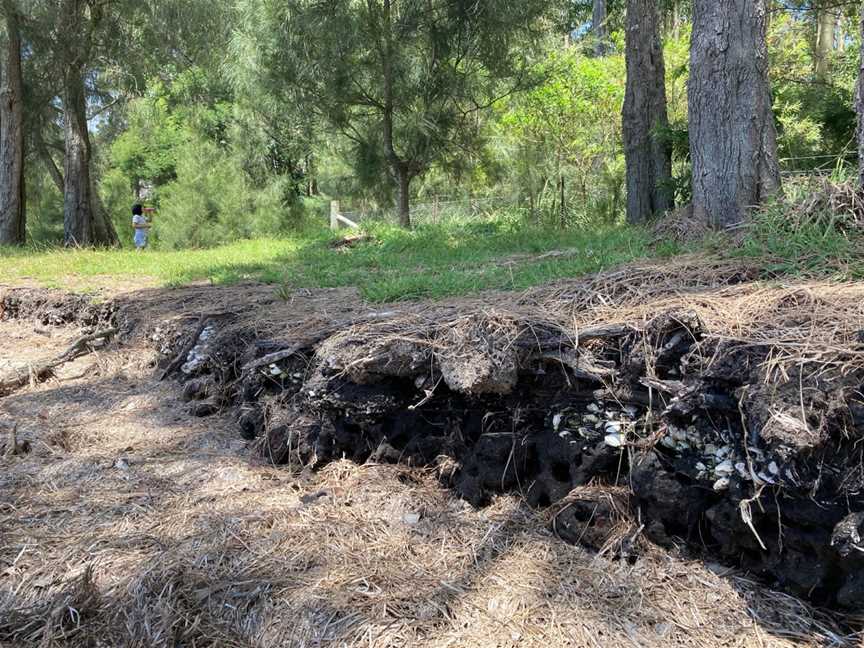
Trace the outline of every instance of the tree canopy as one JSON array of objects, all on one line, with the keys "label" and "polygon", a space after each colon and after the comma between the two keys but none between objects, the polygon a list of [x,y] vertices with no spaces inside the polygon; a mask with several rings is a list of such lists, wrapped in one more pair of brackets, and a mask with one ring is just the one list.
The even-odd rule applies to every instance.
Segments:
[{"label": "tree canopy", "polygon": [[[118,0],[4,0],[0,5],[3,30],[2,87],[9,113],[0,115],[0,238],[7,243],[63,238],[69,245],[114,244],[129,241],[128,206],[144,199],[161,208],[153,239],[167,246],[203,246],[239,237],[279,233],[313,218],[323,219],[325,197],[367,212],[391,211],[408,227],[413,205],[465,196],[492,196],[533,220],[564,226],[622,220],[633,192],[663,185],[682,206],[691,202],[704,144],[694,126],[694,95],[687,96],[689,75],[705,56],[691,58],[692,30],[704,29],[699,4],[670,0],[656,4],[654,52],[640,60],[644,47],[626,35],[627,17],[640,4],[618,0],[339,0],[323,4],[316,0]],[[857,164],[855,89],[858,82],[860,42],[858,3],[815,0],[765,0],[764,5],[734,5],[746,22],[767,18],[754,46],[765,81],[766,125],[775,125],[778,170],[797,174]],[[631,142],[660,142],[673,163],[655,179],[626,162]],[[718,102],[708,99],[708,125],[723,125]],[[648,74],[660,57],[666,60],[659,77]],[[650,84],[652,113],[640,102]],[[602,47],[598,49],[597,23],[602,14]]]}]

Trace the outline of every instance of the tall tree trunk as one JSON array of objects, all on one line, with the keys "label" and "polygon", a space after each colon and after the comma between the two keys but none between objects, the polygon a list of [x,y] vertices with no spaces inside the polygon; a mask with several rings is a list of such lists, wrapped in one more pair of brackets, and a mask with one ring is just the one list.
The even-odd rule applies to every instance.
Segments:
[{"label": "tall tree trunk", "polygon": [[606,0],[593,0],[592,27],[592,33],[595,42],[594,47],[594,54],[599,57],[604,56],[609,52],[609,37],[607,23],[607,4]]},{"label": "tall tree trunk", "polygon": [[62,0],[58,17],[57,31],[71,36],[60,44],[62,54],[63,109],[65,149],[64,178],[64,239],[66,246],[117,245],[119,241],[116,231],[97,194],[91,171],[91,147],[86,110],[87,98],[84,78],[87,64],[92,52],[94,34],[100,14],[86,13],[87,2],[80,0]]},{"label": "tall tree trunk", "polygon": [[384,87],[384,102],[382,118],[383,126],[384,147],[391,171],[397,183],[398,193],[398,212],[400,225],[405,228],[411,228],[410,205],[410,183],[413,177],[408,162],[400,157],[395,149],[394,134],[394,117],[395,107],[393,87],[393,71],[392,67],[393,55],[391,0],[384,0],[384,20],[385,30],[382,57],[382,67]]},{"label": "tall tree trunk", "polygon": [[777,156],[776,129],[771,107],[766,40],[766,0],[693,0],[693,36],[691,42],[691,70],[689,86],[689,124],[693,179],[693,204],[695,216],[718,228],[735,226],[745,219],[748,209],[761,203],[781,188]]},{"label": "tall tree trunk", "polygon": [[814,60],[815,66],[815,74],[817,79],[825,80],[829,74],[831,55],[835,48],[835,43],[838,20],[838,8],[823,8],[818,10],[817,15],[817,29],[816,48]]},{"label": "tall tree trunk", "polygon": [[67,64],[64,73],[64,91],[63,95],[65,138],[64,193],[64,240],[67,245],[118,245],[117,234],[100,201],[91,175],[91,147],[86,112],[86,93],[81,66],[72,62]]},{"label": "tall tree trunk", "polygon": [[10,0],[4,0],[2,7],[5,15],[6,41],[0,64],[0,146],[0,244],[11,245],[24,244],[26,237],[26,201],[24,187],[24,135],[22,49],[18,20],[17,9]]},{"label": "tall tree trunk", "polygon": [[628,0],[626,23],[626,57],[627,75],[625,99],[622,116],[623,133],[627,173],[627,218],[629,223],[638,223],[670,210],[674,201],[671,189],[672,164],[670,147],[660,130],[668,126],[667,102],[665,86],[665,67],[660,32],[660,17],[655,0]]},{"label": "tall tree trunk", "polygon": [[411,177],[407,165],[399,164],[396,172],[398,183],[398,211],[400,226],[407,228],[411,228],[410,203],[410,187]]},{"label": "tall tree trunk", "polygon": [[[856,104],[858,124],[858,130],[857,134],[858,140],[859,172],[859,186],[864,190],[864,48],[862,48],[859,57],[859,70],[856,95]],[[863,40],[864,38],[864,10],[862,10],[860,21],[860,33]]]}]

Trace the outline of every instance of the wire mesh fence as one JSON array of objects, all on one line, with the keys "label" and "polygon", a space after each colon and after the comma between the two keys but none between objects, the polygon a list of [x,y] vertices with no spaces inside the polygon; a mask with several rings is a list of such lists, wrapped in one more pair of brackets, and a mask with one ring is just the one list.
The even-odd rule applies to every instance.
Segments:
[{"label": "wire mesh fence", "polygon": [[[450,221],[463,220],[481,221],[495,218],[504,210],[513,212],[522,209],[517,200],[510,196],[501,195],[497,196],[468,197],[464,198],[440,197],[435,196],[410,205],[411,222],[416,225],[438,224]],[[340,215],[359,225],[377,222],[382,223],[399,223],[399,213],[394,207],[376,208],[360,206],[337,209]]]},{"label": "wire mesh fence", "polygon": [[[602,196],[583,197],[581,204],[576,196],[569,196],[565,208],[561,207],[557,194],[535,196],[531,204],[518,198],[519,192],[514,186],[511,191],[495,195],[473,196],[427,196],[410,204],[411,223],[417,226],[456,222],[482,222],[500,218],[503,214],[522,218],[527,222],[560,226],[606,224],[620,221],[624,216],[623,200],[620,194],[613,203]],[[845,150],[839,154],[815,155],[791,155],[778,159],[783,184],[798,186],[812,181],[841,180],[854,172],[858,165],[857,152]],[[362,203],[336,202],[335,213],[358,225],[399,222],[398,210],[394,206],[380,207]],[[337,226],[351,225],[342,221]]]}]

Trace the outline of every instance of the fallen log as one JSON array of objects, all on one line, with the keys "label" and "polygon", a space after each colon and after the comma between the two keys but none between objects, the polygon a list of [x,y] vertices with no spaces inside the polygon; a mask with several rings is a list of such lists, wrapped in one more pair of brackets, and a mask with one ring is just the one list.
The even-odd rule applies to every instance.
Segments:
[{"label": "fallen log", "polygon": [[29,384],[35,384],[43,381],[50,377],[56,368],[91,352],[92,348],[92,343],[98,340],[106,340],[118,332],[117,328],[110,328],[88,335],[83,336],[78,339],[60,355],[35,365],[31,365],[14,370],[0,378],[0,396],[5,396]]}]

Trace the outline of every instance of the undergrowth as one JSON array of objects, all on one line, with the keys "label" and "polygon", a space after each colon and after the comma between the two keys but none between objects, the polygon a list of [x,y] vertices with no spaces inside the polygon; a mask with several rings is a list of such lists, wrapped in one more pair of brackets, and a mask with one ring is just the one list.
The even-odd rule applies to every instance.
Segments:
[{"label": "undergrowth", "polygon": [[855,183],[825,180],[819,186],[787,187],[786,195],[771,202],[755,214],[739,246],[726,249],[726,255],[763,259],[767,273],[807,277],[827,277],[839,280],[856,280],[864,276],[864,214],[861,195]]}]

